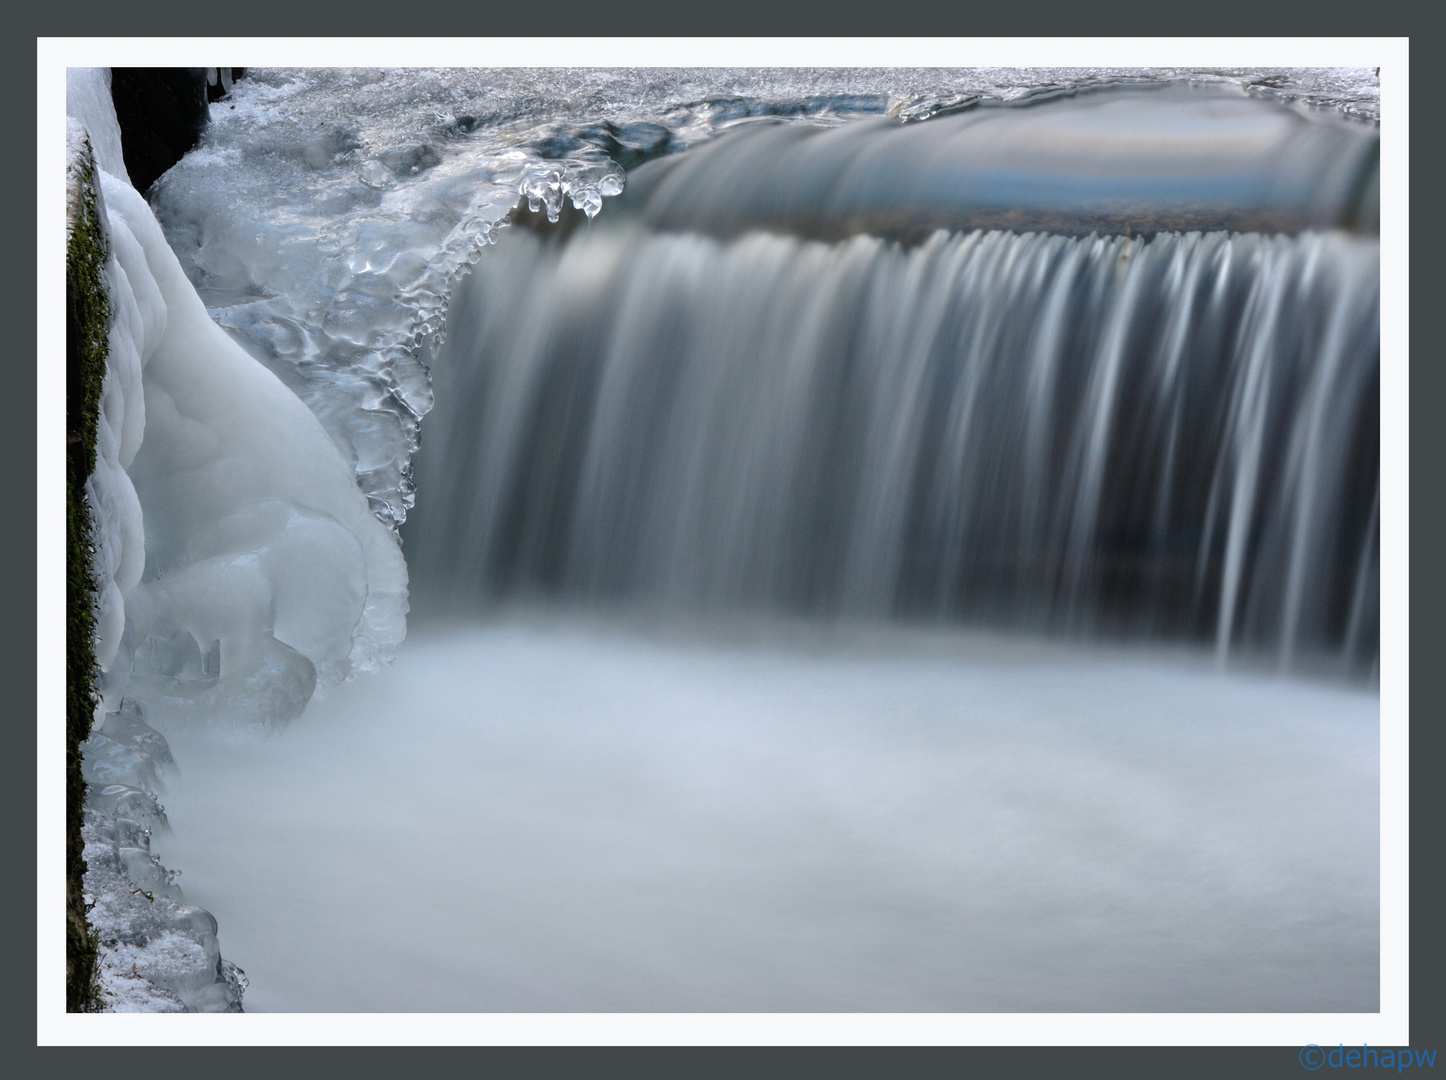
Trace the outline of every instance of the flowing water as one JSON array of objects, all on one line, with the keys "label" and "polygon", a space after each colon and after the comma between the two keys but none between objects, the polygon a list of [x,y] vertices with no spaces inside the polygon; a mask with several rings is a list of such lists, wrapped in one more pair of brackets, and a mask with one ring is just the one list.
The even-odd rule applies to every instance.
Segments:
[{"label": "flowing water", "polygon": [[483,626],[417,633],[390,670],[315,703],[291,731],[237,747],[172,736],[180,771],[164,796],[174,829],[160,847],[190,897],[218,916],[227,952],[246,967],[248,1011],[904,1011],[1373,1011],[1377,1008],[1378,766],[1375,693],[1361,689],[1219,673],[1204,659],[1060,646],[972,635],[748,624],[710,635],[683,626],[520,615]]},{"label": "flowing water", "polygon": [[[332,689],[289,728],[250,737],[168,729],[179,766],[166,797],[175,832],[156,841],[250,975],[249,1011],[1373,1011],[1379,1006],[1379,259],[1375,127],[1243,94],[1155,84],[1008,108],[938,93],[900,105],[745,108],[721,133],[685,125],[631,157],[621,197],[584,136],[498,164],[467,190],[464,153],[374,180],[389,192],[361,221],[441,245],[402,276],[427,295],[369,338],[345,319],[348,288],[394,303],[396,283],[355,243],[325,256],[325,282],[304,296],[264,282],[298,277],[293,252],[246,284],[219,282],[220,256],[183,225],[199,197],[180,171],[160,217],[215,315],[308,401],[343,450],[380,423],[378,461],[350,458],[375,513],[403,538],[413,613],[394,668]],[[368,169],[339,144],[313,163],[327,178]],[[446,337],[403,348],[418,319],[435,331],[445,301]],[[543,168],[583,146],[581,172]],[[457,283],[437,259],[474,264]],[[451,234],[439,207],[468,207]]]},{"label": "flowing water", "polygon": [[453,335],[432,368],[439,399],[417,474],[430,495],[405,532],[415,605],[462,609],[521,592],[655,603],[676,608],[768,607],[824,615],[920,618],[1213,640],[1222,658],[1242,639],[1289,664],[1302,647],[1330,654],[1341,667],[1370,666],[1375,656],[1378,330],[1378,245],[1337,233],[1288,238],[1210,233],[1140,239],[939,232],[917,248],[865,237],[831,245],[760,233],[724,243],[697,235],[602,229],[559,246],[510,232],[453,299]]}]

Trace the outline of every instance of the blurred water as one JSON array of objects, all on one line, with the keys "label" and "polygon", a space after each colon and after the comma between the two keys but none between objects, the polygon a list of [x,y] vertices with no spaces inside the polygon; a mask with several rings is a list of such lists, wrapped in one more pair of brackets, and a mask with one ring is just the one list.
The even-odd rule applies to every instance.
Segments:
[{"label": "blurred water", "polygon": [[[1252,673],[1251,663],[1289,671],[1304,651],[1337,674],[1364,675],[1378,654],[1378,245],[1368,234],[1163,232],[1157,236],[985,231],[896,235],[840,201],[818,228],[799,179],[820,159],[771,159],[767,139],[875,153],[885,136],[927,166],[934,134],[978,128],[971,109],[1054,98],[1122,73],[1034,72],[266,71],[242,81],[203,145],[157,186],[157,213],[211,314],[309,403],[385,523],[404,528],[417,608],[464,622],[416,622],[393,668],[315,700],[289,729],[251,736],[168,730],[181,771],[164,792],[175,831],[154,844],[249,973],[248,1010],[1374,1011],[1378,1005],[1378,697],[1371,687]],[[1312,153],[1282,156],[1243,187],[1310,212],[1268,230],[1353,226],[1375,128],[1333,114],[1375,117],[1375,81],[1364,72],[1137,72],[1131,78],[1222,82],[1288,146],[1306,129]],[[1125,153],[1112,184],[1155,183],[1194,151],[1145,167]],[[965,623],[1073,632],[1073,645],[960,630]],[[572,615],[507,613],[518,598],[573,605]],[[1052,165],[1048,138],[1030,150],[1068,187],[1086,173]],[[1101,644],[1102,638],[1186,642],[1179,651]],[[903,208],[930,229],[939,199]],[[626,167],[637,188],[602,210]]]},{"label": "blurred water", "polygon": [[718,630],[526,616],[411,637],[394,668],[315,703],[291,730],[239,745],[173,735],[181,772],[164,792],[175,831],[155,843],[168,864],[183,866],[186,896],[214,911],[251,981],[247,1011],[502,1011],[1374,1011],[1378,1006],[1378,702],[1373,691],[1213,671],[1207,656],[1059,647],[1020,638],[752,623]]},{"label": "blurred water", "polygon": [[1287,236],[1213,232],[1143,238],[939,231],[914,248],[863,235],[833,245],[756,231],[727,241],[612,219],[560,242],[512,230],[458,289],[449,312],[454,332],[432,364],[438,399],[417,463],[423,499],[404,529],[414,610],[482,611],[506,597],[543,596],[698,611],[746,608],[834,616],[972,621],[1066,632],[1212,640],[1222,661],[1243,647],[1279,663],[1371,672],[1377,655],[1379,243],[1338,231]]}]

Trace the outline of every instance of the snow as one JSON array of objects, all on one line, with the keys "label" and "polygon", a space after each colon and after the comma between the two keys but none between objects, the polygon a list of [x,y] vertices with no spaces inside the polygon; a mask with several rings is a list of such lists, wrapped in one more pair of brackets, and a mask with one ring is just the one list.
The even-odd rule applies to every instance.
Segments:
[{"label": "snow", "polygon": [[89,135],[97,164],[103,169],[129,182],[123,159],[120,130],[111,99],[110,68],[66,68],[66,113],[80,123]]}]

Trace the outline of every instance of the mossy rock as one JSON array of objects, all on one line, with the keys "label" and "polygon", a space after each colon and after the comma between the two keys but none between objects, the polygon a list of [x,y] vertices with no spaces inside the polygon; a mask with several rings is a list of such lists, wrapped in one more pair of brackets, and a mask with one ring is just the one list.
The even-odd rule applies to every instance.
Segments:
[{"label": "mossy rock", "polygon": [[66,277],[67,421],[67,536],[66,875],[67,889],[66,1006],[68,1011],[96,1011],[101,1005],[98,986],[98,943],[87,922],[83,891],[85,865],[81,833],[86,787],[81,770],[81,744],[89,737],[96,699],[95,685],[98,668],[94,648],[96,589],[93,560],[94,524],[85,496],[85,484],[95,466],[99,408],[107,361],[110,302],[101,271],[108,254],[106,235],[101,217],[94,156],[87,139],[81,155],[69,165],[73,197],[68,204]]}]

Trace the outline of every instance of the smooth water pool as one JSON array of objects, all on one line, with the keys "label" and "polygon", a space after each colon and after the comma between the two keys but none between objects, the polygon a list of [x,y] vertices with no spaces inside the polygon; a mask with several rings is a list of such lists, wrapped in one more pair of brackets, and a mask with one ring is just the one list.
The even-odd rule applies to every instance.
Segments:
[{"label": "smooth water pool", "polygon": [[794,627],[713,633],[556,617],[520,618],[413,634],[391,670],[342,686],[285,731],[251,740],[169,732],[179,769],[163,794],[175,830],[154,842],[190,898],[218,916],[223,952],[248,972],[247,1011],[830,1011],[1374,1011],[1378,1008],[1379,708],[1375,689],[1250,674],[1222,674],[1194,655],[1049,645],[994,636],[917,631],[811,631]]}]

